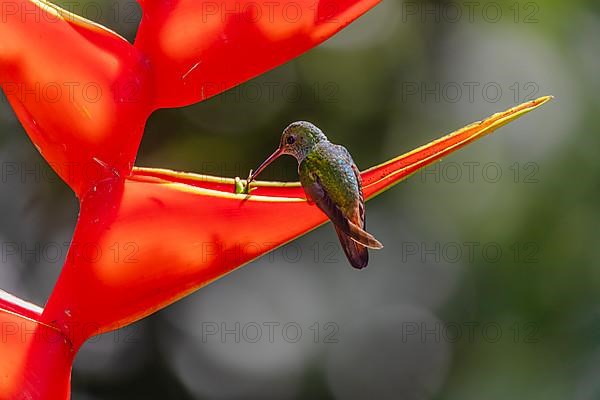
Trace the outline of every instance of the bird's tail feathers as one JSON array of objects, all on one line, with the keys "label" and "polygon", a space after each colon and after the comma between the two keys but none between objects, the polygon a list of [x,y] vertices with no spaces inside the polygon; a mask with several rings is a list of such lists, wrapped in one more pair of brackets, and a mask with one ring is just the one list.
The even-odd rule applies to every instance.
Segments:
[{"label": "bird's tail feathers", "polygon": [[383,249],[383,244],[377,240],[374,236],[364,230],[357,225],[350,221],[348,221],[348,236],[354,241],[366,247],[373,249]]}]

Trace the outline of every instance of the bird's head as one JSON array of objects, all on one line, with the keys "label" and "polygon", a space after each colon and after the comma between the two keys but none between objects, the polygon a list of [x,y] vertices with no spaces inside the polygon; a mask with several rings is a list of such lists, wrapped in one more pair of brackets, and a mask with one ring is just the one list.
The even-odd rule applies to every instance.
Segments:
[{"label": "bird's head", "polygon": [[284,130],[282,134],[278,151],[282,154],[288,154],[293,156],[300,162],[304,159],[309,152],[313,149],[316,144],[323,140],[326,140],[326,137],[320,129],[310,122],[303,121],[299,121],[291,124]]},{"label": "bird's head", "polygon": [[251,176],[248,181],[252,181],[261,171],[281,155],[286,154],[294,156],[300,164],[317,143],[327,139],[323,132],[312,123],[304,121],[296,121],[286,127],[281,136],[280,143],[278,149],[261,164]]}]

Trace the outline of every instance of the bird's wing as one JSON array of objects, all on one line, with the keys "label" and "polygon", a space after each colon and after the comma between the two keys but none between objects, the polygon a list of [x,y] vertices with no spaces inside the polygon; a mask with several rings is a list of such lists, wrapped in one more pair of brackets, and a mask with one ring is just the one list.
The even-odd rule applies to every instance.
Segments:
[{"label": "bird's wing", "polygon": [[[374,237],[359,226],[347,218],[342,211],[331,198],[327,192],[326,188],[322,184],[317,172],[313,171],[307,171],[307,179],[302,180],[303,187],[306,193],[329,218],[337,228],[347,235],[353,240],[369,248],[379,249],[383,247],[381,243],[374,238]],[[362,209],[363,218],[361,222],[364,221],[364,203]]]},{"label": "bird's wing", "polygon": [[354,268],[359,269],[365,268],[368,264],[369,258],[368,248],[354,240],[340,229],[336,226],[334,226],[342,248],[347,258],[350,263]]},{"label": "bird's wing", "polygon": [[348,150],[344,146],[336,145],[339,149],[341,154],[345,159],[346,163],[352,166],[352,170],[354,174],[357,183],[358,191],[358,196],[357,203],[355,209],[354,215],[352,216],[351,220],[362,229],[366,230],[366,225],[365,204],[363,192],[362,187],[362,180],[360,172]]},{"label": "bird's wing", "polygon": [[363,192],[362,187],[362,180],[360,172],[357,166],[352,162],[352,169],[355,175],[357,181],[359,194],[358,198],[357,211],[357,219],[360,223],[359,225],[362,229],[366,230],[366,221],[365,204]]}]

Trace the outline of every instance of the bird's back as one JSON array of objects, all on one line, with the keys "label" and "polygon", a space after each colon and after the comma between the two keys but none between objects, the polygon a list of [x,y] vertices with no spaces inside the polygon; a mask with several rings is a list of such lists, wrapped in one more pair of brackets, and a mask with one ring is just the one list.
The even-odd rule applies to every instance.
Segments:
[{"label": "bird's back", "polygon": [[[306,192],[329,217],[333,222],[343,250],[352,266],[361,269],[368,265],[369,256],[367,247],[356,240],[360,235],[361,239],[372,236],[364,231],[365,225],[364,201],[362,194],[360,175],[349,153],[344,147],[327,142],[320,142],[307,156],[299,166],[299,171],[301,182]],[[341,220],[338,216],[339,211],[343,216]],[[347,221],[352,222],[350,226]]]},{"label": "bird's back", "polygon": [[343,146],[337,145],[327,141],[324,141],[317,144],[302,162],[299,167],[299,174],[303,185],[309,181],[312,183],[311,175],[317,174],[321,184],[329,196],[350,220],[355,220],[355,212],[359,202],[361,201],[360,194],[361,191],[360,184],[353,168],[354,163],[349,153]]}]

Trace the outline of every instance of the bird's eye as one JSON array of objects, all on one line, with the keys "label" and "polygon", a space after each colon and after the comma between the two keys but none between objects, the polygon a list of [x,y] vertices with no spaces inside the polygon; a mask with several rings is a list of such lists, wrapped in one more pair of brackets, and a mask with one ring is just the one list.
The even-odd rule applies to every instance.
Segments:
[{"label": "bird's eye", "polygon": [[297,139],[293,136],[288,136],[286,140],[287,144],[290,145],[294,144],[296,140]]}]

